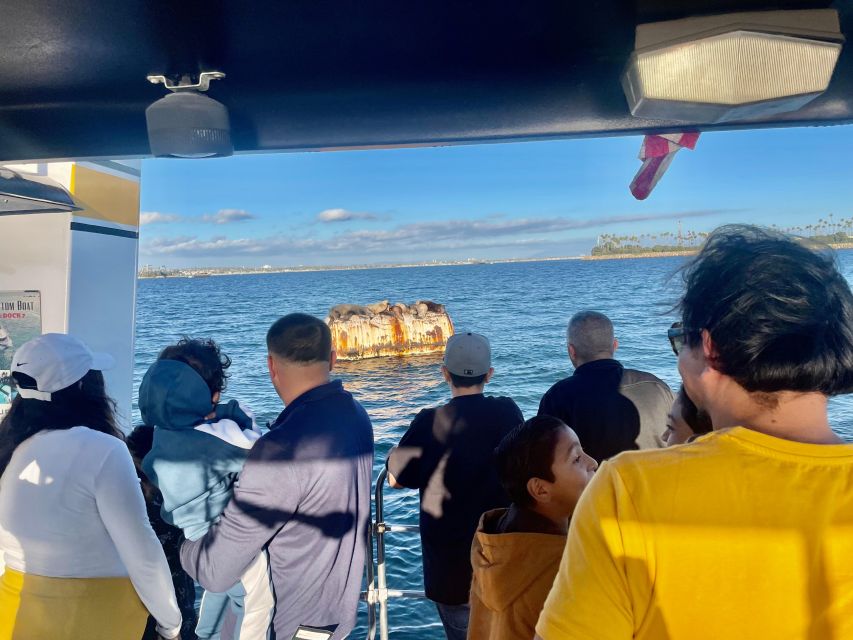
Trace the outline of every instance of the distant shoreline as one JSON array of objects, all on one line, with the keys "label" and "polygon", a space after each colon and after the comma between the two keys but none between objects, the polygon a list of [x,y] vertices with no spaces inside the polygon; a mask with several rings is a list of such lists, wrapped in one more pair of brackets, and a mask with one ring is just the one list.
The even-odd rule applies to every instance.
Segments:
[{"label": "distant shoreline", "polygon": [[596,255],[584,256],[582,260],[593,260],[591,261],[604,260],[633,259],[662,258],[663,257],[675,257],[695,255],[698,251],[698,247],[697,249],[682,251],[654,252],[648,252],[632,254],[618,254]]},{"label": "distant shoreline", "polygon": [[[268,269],[258,268],[238,268],[234,269],[222,268],[193,268],[172,270],[165,275],[155,274],[138,274],[138,279],[192,278],[283,273],[342,271],[356,271],[360,270],[458,266],[566,261],[577,260],[590,261],[682,257],[694,255],[698,252],[698,248],[683,251],[649,252],[634,254],[617,254],[511,259],[501,259],[477,261],[452,261],[432,263],[387,264],[307,267],[276,267]],[[847,243],[833,243],[829,245],[832,249],[841,250],[853,249],[853,242]]]},{"label": "distant shoreline", "polygon": [[583,260],[587,256],[567,256],[557,257],[456,261],[397,264],[383,264],[332,266],[302,267],[272,267],[268,269],[260,268],[193,268],[169,270],[165,275],[154,273],[138,273],[138,279],[187,278],[198,278],[241,275],[255,275],[264,274],[339,271],[350,271],[380,269],[458,266],[473,266],[482,265]]},{"label": "distant shoreline", "polygon": [[[596,255],[583,256],[582,260],[609,260],[632,259],[646,259],[651,258],[674,257],[692,256],[698,253],[699,248],[697,247],[692,249],[681,251],[653,252],[647,252],[632,254],[618,254]],[[853,242],[845,243],[831,243],[827,246],[835,250],[840,250],[853,249]]]}]

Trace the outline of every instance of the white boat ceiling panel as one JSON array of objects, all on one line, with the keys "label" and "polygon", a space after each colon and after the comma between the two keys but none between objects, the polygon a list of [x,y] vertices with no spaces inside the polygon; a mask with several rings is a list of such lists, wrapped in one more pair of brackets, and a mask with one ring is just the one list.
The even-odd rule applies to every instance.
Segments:
[{"label": "white boat ceiling panel", "polygon": [[712,13],[774,9],[838,8],[847,41],[827,92],[798,111],[746,122],[700,125],[699,129],[853,123],[853,6],[852,2],[727,0],[600,0],[593,2],[562,0],[411,0],[257,0],[243,3],[223,0],[77,0],[13,0],[4,4],[0,29],[0,160],[82,157],[131,157],[149,154],[144,113],[146,106],[164,95],[163,87],[145,81],[149,74],[177,75],[208,70],[225,71],[227,77],[212,84],[209,94],[230,109],[233,142],[236,152],[431,144],[623,134],[684,129],[683,124],[633,118],[619,81],[633,47],[636,24]]}]

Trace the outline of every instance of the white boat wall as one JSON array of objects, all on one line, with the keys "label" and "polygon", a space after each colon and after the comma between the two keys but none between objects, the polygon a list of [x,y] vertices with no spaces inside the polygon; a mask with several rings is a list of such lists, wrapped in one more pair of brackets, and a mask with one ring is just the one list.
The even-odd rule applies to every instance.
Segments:
[{"label": "white boat wall", "polygon": [[42,332],[70,333],[85,341],[93,350],[109,352],[116,360],[115,368],[105,372],[108,392],[116,400],[121,427],[130,428],[132,402],[141,161],[63,162],[0,165],[0,184],[26,185],[28,180],[67,196],[67,201],[46,202],[37,192],[27,191],[27,197],[8,197],[0,215],[0,291],[40,291]]}]

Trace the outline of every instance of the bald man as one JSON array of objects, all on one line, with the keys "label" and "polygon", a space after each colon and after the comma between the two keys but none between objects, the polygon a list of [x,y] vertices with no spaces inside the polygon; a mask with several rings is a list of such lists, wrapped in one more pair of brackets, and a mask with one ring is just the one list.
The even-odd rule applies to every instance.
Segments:
[{"label": "bald man", "polygon": [[573,375],[554,384],[541,399],[538,414],[556,417],[568,424],[577,434],[584,450],[599,463],[623,451],[664,447],[661,434],[666,424],[666,418],[673,402],[673,393],[665,383],[650,373],[625,368],[613,357],[618,345],[610,319],[602,313],[586,310],[576,314],[571,318],[567,330],[567,347],[569,357],[575,368]]}]

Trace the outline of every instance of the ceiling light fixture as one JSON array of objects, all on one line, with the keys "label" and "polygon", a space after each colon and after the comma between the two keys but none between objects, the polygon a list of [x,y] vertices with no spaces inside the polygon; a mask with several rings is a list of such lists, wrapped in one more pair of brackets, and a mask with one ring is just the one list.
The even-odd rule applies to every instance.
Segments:
[{"label": "ceiling light fixture", "polygon": [[710,123],[772,115],[799,109],[827,89],[844,42],[837,11],[830,9],[815,10],[753,12],[701,17],[640,25],[636,28],[636,43],[622,82],[632,115],[637,117],[698,123]]},{"label": "ceiling light fixture", "polygon": [[211,80],[225,78],[224,72],[201,72],[196,83],[192,83],[190,76],[183,76],[179,84],[172,84],[166,77],[159,75],[148,76],[148,80],[154,84],[162,83],[171,93],[151,104],[146,110],[148,136],[152,154],[157,157],[200,158],[229,156],[233,154],[228,110],[223,104],[203,94],[209,89]]}]

